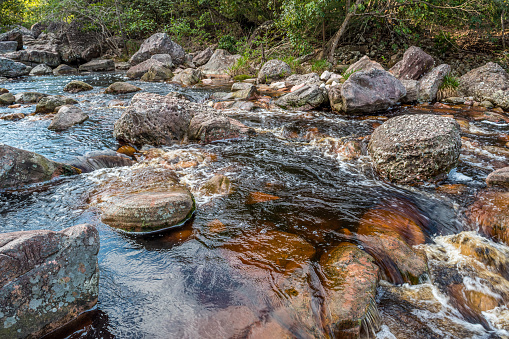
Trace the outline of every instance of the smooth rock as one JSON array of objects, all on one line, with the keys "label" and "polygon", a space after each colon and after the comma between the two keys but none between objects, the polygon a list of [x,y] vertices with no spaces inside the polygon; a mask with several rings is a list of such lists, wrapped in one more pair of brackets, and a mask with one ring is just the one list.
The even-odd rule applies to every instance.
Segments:
[{"label": "smooth rock", "polygon": [[78,102],[71,98],[59,95],[55,95],[53,96],[47,96],[40,99],[36,106],[35,113],[50,113],[54,112],[56,108],[61,106],[77,104]]},{"label": "smooth rock", "polygon": [[14,103],[16,99],[15,100],[15,96],[11,93],[5,93],[0,95],[0,105],[10,105]]},{"label": "smooth rock", "polygon": [[282,61],[277,59],[273,59],[268,61],[263,65],[258,73],[258,83],[271,83],[272,81],[282,79],[290,75],[292,71],[289,65]]},{"label": "smooth rock", "polygon": [[152,66],[159,66],[164,67],[164,65],[160,62],[154,59],[149,59],[133,66],[127,71],[126,76],[131,79],[140,79],[143,75],[149,71]]},{"label": "smooth rock", "polygon": [[74,167],[80,169],[82,173],[89,173],[99,169],[120,167],[131,166],[136,163],[131,158],[122,154],[112,151],[100,151],[98,152],[92,152],[84,156],[80,156],[70,162],[69,164]]},{"label": "smooth rock", "polygon": [[52,75],[53,73],[53,69],[50,67],[44,64],[40,64],[36,66],[30,71],[29,75],[33,76],[44,75]]},{"label": "smooth rock", "polygon": [[134,66],[143,62],[149,59],[156,54],[168,54],[171,56],[173,64],[178,65],[184,63],[185,59],[185,52],[183,48],[172,40],[166,33],[156,33],[144,41],[140,48],[131,58],[129,62]]},{"label": "smooth rock", "polygon": [[418,80],[425,74],[433,68],[434,62],[433,58],[418,47],[412,46],[403,54],[403,59],[394,65],[389,71],[397,78],[401,80]]},{"label": "smooth rock", "polygon": [[500,169],[499,169],[489,174],[487,178],[486,177],[486,182],[488,186],[498,186],[502,187],[509,188],[509,167],[505,167]]},{"label": "smooth rock", "polygon": [[381,65],[375,61],[371,60],[368,56],[363,56],[360,60],[350,66],[349,67],[344,73],[345,74],[349,74],[353,72],[357,72],[362,71],[366,72],[371,70],[374,69],[385,71],[385,70],[382,65]]},{"label": "smooth rock", "polygon": [[48,128],[49,130],[58,131],[62,131],[67,129],[77,124],[79,124],[89,119],[89,116],[83,112],[80,108],[73,106],[64,106],[59,109],[57,114],[56,114]]},{"label": "smooth rock", "polygon": [[474,229],[478,229],[484,234],[497,241],[501,241],[509,245],[509,211],[506,206],[509,202],[509,192],[485,191],[477,195],[474,203],[469,208],[467,215],[467,219]]},{"label": "smooth rock", "polygon": [[213,54],[205,65],[201,66],[200,69],[202,73],[207,75],[210,74],[227,74],[229,70],[241,57],[240,55],[232,55],[225,50],[221,49],[216,49]]},{"label": "smooth rock", "polygon": [[105,90],[105,94],[123,94],[135,92],[139,91],[142,89],[134,85],[130,84],[126,82],[116,82],[112,84]]},{"label": "smooth rock", "polygon": [[78,74],[78,70],[65,64],[61,64],[53,70],[53,74],[56,76],[61,75],[74,75]]},{"label": "smooth rock", "polygon": [[431,180],[440,176],[445,176],[450,170],[456,166],[459,156],[461,145],[460,128],[457,122],[453,119],[439,116],[418,114],[400,116],[390,119],[373,131],[368,148],[375,168],[381,176],[391,181],[402,183],[411,183]]},{"label": "smooth rock", "polygon": [[115,64],[113,60],[109,59],[95,59],[79,66],[79,71],[82,72],[91,72],[110,71],[114,71],[115,69]]},{"label": "smooth rock", "polygon": [[67,165],[52,161],[38,154],[9,146],[4,144],[0,144],[0,157],[2,160],[2,166],[0,166],[0,189],[11,188],[15,188],[41,182],[47,181],[61,175],[72,175],[80,172]]},{"label": "smooth rock", "polygon": [[92,308],[97,303],[99,283],[99,269],[97,256],[99,249],[99,234],[95,227],[83,224],[71,227],[59,232],[42,230],[7,233],[0,234],[0,324],[0,338],[38,338],[54,330],[76,317],[81,313]]},{"label": "smooth rock", "polygon": [[94,88],[90,85],[82,81],[77,80],[73,80],[67,84],[66,85],[62,90],[68,92],[72,93],[76,93],[84,91],[89,91],[93,89]]}]

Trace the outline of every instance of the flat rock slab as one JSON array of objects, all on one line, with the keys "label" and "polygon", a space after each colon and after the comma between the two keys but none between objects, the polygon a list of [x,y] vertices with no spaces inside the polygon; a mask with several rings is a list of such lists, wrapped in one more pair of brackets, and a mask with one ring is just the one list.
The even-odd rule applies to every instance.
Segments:
[{"label": "flat rock slab", "polygon": [[116,70],[115,69],[115,64],[113,60],[109,59],[96,59],[88,62],[84,64],[79,66],[79,71],[82,72],[84,71],[87,72],[112,71]]},{"label": "flat rock slab", "polygon": [[60,232],[46,231],[31,231],[0,234],[0,325],[0,338],[24,338],[28,336],[37,338],[57,328],[95,305],[98,297],[99,271],[97,256],[99,249],[99,235],[95,227],[88,225],[77,225]]}]

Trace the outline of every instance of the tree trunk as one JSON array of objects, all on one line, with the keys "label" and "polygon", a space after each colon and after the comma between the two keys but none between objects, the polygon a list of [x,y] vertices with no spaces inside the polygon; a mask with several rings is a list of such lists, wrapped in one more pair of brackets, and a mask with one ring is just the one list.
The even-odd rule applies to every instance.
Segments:
[{"label": "tree trunk", "polygon": [[350,12],[349,10],[340,28],[331,39],[332,43],[328,52],[328,60],[332,65],[336,65],[334,54],[337,47],[339,41],[345,32],[351,19],[354,15],[359,5],[360,5],[367,0],[356,0],[354,7]]},{"label": "tree trunk", "polygon": [[504,8],[501,14],[501,21],[502,39],[502,43],[504,51],[506,49],[505,32],[505,25],[504,20],[506,9]]}]

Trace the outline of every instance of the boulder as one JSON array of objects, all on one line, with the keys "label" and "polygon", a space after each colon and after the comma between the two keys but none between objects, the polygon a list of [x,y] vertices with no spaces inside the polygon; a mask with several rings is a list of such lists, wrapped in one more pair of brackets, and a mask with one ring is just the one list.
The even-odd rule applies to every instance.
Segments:
[{"label": "boulder", "polygon": [[44,64],[40,64],[36,66],[30,71],[29,75],[33,76],[44,75],[52,75],[53,73],[53,69],[50,67]]},{"label": "boulder", "polygon": [[385,110],[394,105],[402,98],[406,95],[406,90],[402,83],[388,72],[377,69],[372,69],[368,71],[360,71],[353,74],[347,79],[341,88],[341,95],[343,99],[342,110],[347,113],[370,113],[382,110]]},{"label": "boulder", "polygon": [[233,83],[231,91],[232,89],[231,97],[236,99],[243,100],[249,100],[254,98],[258,93],[256,86],[250,83],[244,83],[240,82],[238,83]]},{"label": "boulder", "polygon": [[131,103],[114,125],[114,136],[119,140],[136,145],[168,145],[190,141],[208,142],[216,140],[239,137],[248,133],[248,129],[237,121],[228,118],[210,107],[172,96],[163,96],[152,93],[138,93],[132,98]]},{"label": "boulder", "polygon": [[292,73],[290,66],[284,62],[276,59],[273,59],[268,61],[263,65],[258,73],[258,83],[271,83],[272,81],[282,79],[288,76]]},{"label": "boulder", "polygon": [[114,151],[101,151],[97,152],[90,152],[84,156],[80,156],[70,162],[71,166],[79,169],[83,173],[89,173],[99,169],[120,167],[131,166],[136,163],[129,157],[118,153]]},{"label": "boulder", "polygon": [[105,94],[123,94],[135,92],[140,91],[141,89],[134,85],[130,84],[126,82],[116,82],[112,84],[105,90]]},{"label": "boulder", "polygon": [[23,104],[30,104],[37,103],[43,98],[48,96],[49,95],[37,92],[23,92],[15,95],[16,103]]},{"label": "boulder", "polygon": [[425,102],[432,102],[436,100],[438,91],[444,80],[445,76],[449,74],[451,70],[450,66],[446,64],[441,64],[422,77],[419,83],[419,100]]},{"label": "boulder", "polygon": [[51,33],[48,34],[42,33],[40,37],[27,45],[27,48],[16,52],[5,54],[5,56],[11,59],[32,65],[35,64],[45,64],[51,67],[56,67],[62,63],[59,51],[61,41],[55,34]]},{"label": "boulder", "polygon": [[167,54],[156,54],[154,55],[150,58],[158,61],[162,63],[165,68],[171,69],[174,67],[173,62],[171,55]]},{"label": "boulder", "polygon": [[509,74],[497,63],[490,62],[483,66],[470,71],[461,77],[459,81],[460,82],[459,91],[465,96],[470,97],[474,97],[474,100],[479,102],[488,101],[492,102],[494,105],[499,106],[505,110],[509,110]]},{"label": "boulder", "polygon": [[477,195],[474,203],[469,208],[467,215],[467,219],[474,229],[478,229],[484,234],[497,241],[503,242],[509,246],[509,211],[506,206],[509,202],[509,192],[486,191]]},{"label": "boulder", "polygon": [[78,70],[77,69],[67,65],[63,64],[61,64],[53,70],[53,74],[56,76],[63,75],[74,75],[78,74]]},{"label": "boulder", "polygon": [[402,183],[411,183],[431,180],[445,175],[456,166],[459,156],[461,146],[460,127],[454,119],[440,116],[421,114],[407,115],[395,117],[390,119],[380,126],[373,132],[368,148],[375,168],[381,176],[391,181]]},{"label": "boulder", "polygon": [[61,106],[77,104],[78,102],[71,98],[59,95],[55,95],[53,96],[47,96],[40,99],[36,106],[35,113],[50,113],[54,112],[56,108]]},{"label": "boulder", "polygon": [[159,66],[164,67],[164,65],[160,62],[154,59],[149,59],[133,66],[127,71],[126,76],[131,79],[140,79],[143,75],[149,71],[152,66]]},{"label": "boulder", "polygon": [[80,108],[73,106],[64,106],[59,109],[58,113],[56,114],[48,128],[49,130],[58,131],[62,131],[67,129],[71,127],[76,124],[79,124],[89,119],[89,116],[83,112]]},{"label": "boulder", "polygon": [[489,174],[487,178],[486,177],[486,182],[488,186],[497,186],[502,187],[509,188],[509,167],[505,167],[500,169],[499,169]]},{"label": "boulder", "polygon": [[316,108],[322,106],[328,102],[328,96],[326,90],[316,85],[306,85],[293,92],[284,95],[275,101],[275,104],[283,108],[293,108],[301,110],[308,110]]},{"label": "boulder", "polygon": [[0,324],[0,338],[38,338],[65,324],[83,312],[90,309],[98,302],[99,269],[97,256],[99,249],[99,234],[95,227],[84,224],[71,227],[59,232],[42,230],[7,233],[0,234]]},{"label": "boulder", "polygon": [[92,90],[93,88],[92,86],[82,81],[77,80],[73,80],[67,84],[66,85],[62,90],[68,92],[73,93],[77,93],[79,92]]},{"label": "boulder", "polygon": [[210,59],[214,53],[214,52],[209,46],[208,48],[198,53],[193,57],[192,61],[195,66],[198,67],[205,65]]},{"label": "boulder", "polygon": [[4,42],[6,41],[11,42],[15,42],[17,43],[16,48],[15,50],[19,50],[18,51],[23,49],[23,36],[20,30],[18,29],[13,29],[13,30],[0,34],[0,42]]},{"label": "boulder", "polygon": [[17,50],[17,45],[19,44],[15,41],[0,41],[0,54],[2,54],[14,52]]},{"label": "boulder", "polygon": [[142,81],[153,82],[164,81],[169,80],[173,77],[173,73],[170,69],[160,65],[154,65],[152,66],[151,66],[148,72],[144,74],[141,78]]},{"label": "boulder", "polygon": [[309,73],[304,75],[298,74],[293,74],[286,78],[285,81],[285,86],[290,87],[303,84],[310,85],[321,85],[322,83],[317,73]]},{"label": "boulder", "polygon": [[378,311],[375,300],[379,276],[379,269],[371,256],[351,243],[341,243],[332,250],[322,255],[320,263],[324,277],[324,285],[327,295],[324,302],[324,307],[327,311],[324,326],[329,329],[338,338],[360,338],[362,332],[368,337],[374,337],[380,326]]},{"label": "boulder", "polygon": [[62,61],[69,64],[79,64],[90,61],[99,57],[103,51],[103,45],[105,45],[103,34],[101,32],[84,28],[91,25],[89,22],[83,22],[79,20],[73,20],[70,24],[66,24],[58,31],[58,41],[59,39],[58,51]]},{"label": "boulder", "polygon": [[2,57],[0,57],[0,77],[7,77],[12,78],[21,76],[25,75],[29,73],[29,68],[25,64],[18,62]]},{"label": "boulder", "polygon": [[336,86],[331,86],[328,91],[328,94],[330,105],[333,111],[340,112],[342,111],[343,105],[343,98],[341,94],[341,91],[342,85],[334,85]]},{"label": "boulder", "polygon": [[375,61],[371,60],[368,56],[363,56],[360,60],[349,66],[349,68],[343,73],[346,74],[350,74],[354,72],[364,71],[365,72],[375,69],[385,71],[385,70],[382,65],[381,65]]},{"label": "boulder", "polygon": [[52,161],[38,154],[9,146],[4,144],[0,144],[0,154],[2,161],[2,165],[0,168],[0,189],[15,188],[36,183],[47,181],[61,175],[69,175],[78,174],[79,171],[70,166]]},{"label": "boulder", "polygon": [[199,82],[201,79],[203,75],[201,71],[198,69],[188,68],[184,70],[175,75],[172,80],[174,82],[178,82],[186,86],[190,86],[195,84]]},{"label": "boulder", "polygon": [[221,49],[216,49],[215,51],[206,64],[200,67],[201,72],[206,75],[211,74],[227,74],[230,68],[240,59],[241,55],[232,55],[225,50]]},{"label": "boulder", "polygon": [[11,93],[5,93],[0,95],[0,105],[12,105],[15,101],[15,96]]},{"label": "boulder", "polygon": [[401,80],[418,80],[425,74],[433,68],[434,62],[433,58],[418,47],[412,46],[403,54],[403,59],[394,65],[389,71],[397,78]]},{"label": "boulder", "polygon": [[420,96],[420,82],[416,80],[401,80],[401,82],[405,88],[406,92],[406,94],[401,100],[402,103],[412,103],[418,101]]},{"label": "boulder", "polygon": [[133,55],[129,61],[133,66],[151,58],[152,55],[159,54],[168,54],[172,57],[172,62],[176,65],[182,64],[185,60],[185,52],[183,48],[179,45],[171,40],[171,38],[165,33],[156,33],[144,41],[139,50]]},{"label": "boulder", "polygon": [[148,232],[181,224],[191,217],[195,207],[193,197],[187,188],[177,187],[170,189],[156,189],[125,195],[112,203],[104,212],[102,216],[102,221],[108,225],[128,231],[141,232]]},{"label": "boulder", "polygon": [[114,71],[115,69],[115,64],[113,60],[109,59],[95,59],[79,66],[79,71],[82,72],[89,72],[110,71]]}]

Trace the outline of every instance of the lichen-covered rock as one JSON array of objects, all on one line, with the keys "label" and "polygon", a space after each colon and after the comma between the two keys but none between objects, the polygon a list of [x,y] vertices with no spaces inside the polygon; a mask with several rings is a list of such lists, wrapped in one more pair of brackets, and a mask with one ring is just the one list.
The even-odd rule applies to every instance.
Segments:
[{"label": "lichen-covered rock", "polygon": [[53,73],[53,69],[47,65],[45,64],[40,64],[36,66],[30,71],[29,75],[33,76],[44,75],[52,75]]},{"label": "lichen-covered rock", "polygon": [[114,71],[115,69],[115,65],[114,60],[108,59],[95,59],[79,66],[79,71],[82,72],[89,72],[110,71]]},{"label": "lichen-covered rock", "polygon": [[295,92],[288,93],[284,95],[275,101],[275,104],[283,108],[293,108],[303,110],[308,110],[316,108],[327,103],[328,101],[328,95],[325,89],[320,87],[317,85],[306,85],[301,88],[294,91]]},{"label": "lichen-covered rock", "polygon": [[447,64],[441,64],[433,69],[428,73],[422,77],[422,78],[419,82],[419,100],[426,102],[432,102],[436,100],[438,91],[444,80],[445,76],[449,74],[452,68]]},{"label": "lichen-covered rock", "polygon": [[99,233],[92,225],[77,225],[59,232],[41,230],[0,234],[0,324],[0,338],[37,338],[54,330],[95,305],[98,297],[99,271],[97,256],[99,249]]},{"label": "lichen-covered rock", "polygon": [[483,66],[470,71],[460,78],[460,82],[459,91],[465,96],[472,96],[477,102],[489,101],[505,110],[509,109],[509,74],[497,63],[490,62]]},{"label": "lichen-covered rock", "polygon": [[14,29],[4,33],[0,34],[0,41],[3,42],[3,41],[16,42],[17,44],[16,46],[16,50],[22,50],[23,48],[23,35],[20,30],[21,29]]},{"label": "lichen-covered rock", "polygon": [[5,93],[0,95],[0,105],[10,105],[14,103],[16,99],[15,100],[15,96],[11,93]]},{"label": "lichen-covered rock", "polygon": [[37,92],[23,92],[15,95],[16,103],[25,104],[30,104],[37,103],[43,98],[48,96],[49,95]]},{"label": "lichen-covered rock", "polygon": [[67,129],[77,124],[79,124],[87,120],[90,117],[79,108],[74,106],[63,106],[58,112],[53,119],[51,123],[48,127],[49,130],[58,131],[62,131]]},{"label": "lichen-covered rock", "polygon": [[239,83],[233,83],[231,90],[232,90],[231,97],[236,99],[245,100],[249,100],[254,98],[258,93],[256,86],[250,83],[237,82]]},{"label": "lichen-covered rock", "polygon": [[163,66],[158,65],[155,65],[151,66],[147,73],[144,74],[141,78],[142,81],[152,82],[165,81],[170,79],[173,77],[173,73],[170,69]]},{"label": "lichen-covered rock", "polygon": [[53,96],[47,96],[40,99],[36,106],[35,113],[50,113],[54,112],[56,108],[61,106],[77,104],[78,102],[71,98],[59,95],[55,95]]},{"label": "lichen-covered rock", "polygon": [[4,144],[0,144],[0,157],[2,160],[0,168],[0,189],[10,188],[14,188],[50,180],[61,175],[69,175],[78,174],[79,170],[75,169],[70,166],[52,161],[38,154],[9,146]]},{"label": "lichen-covered rock", "polygon": [[382,110],[385,110],[394,105],[403,97],[406,95],[406,90],[402,83],[388,72],[377,69],[372,69],[367,71],[362,71],[356,72],[349,77],[341,87],[341,95],[343,99],[342,110],[347,113],[370,113]]},{"label": "lichen-covered rock", "polygon": [[375,61],[371,60],[368,56],[363,56],[360,60],[351,65],[345,72],[345,74],[349,74],[353,72],[363,71],[366,72],[373,69],[377,69],[379,70],[386,71],[385,70],[382,65],[381,65]]},{"label": "lichen-covered rock", "polygon": [[226,74],[230,68],[234,65],[241,56],[239,55],[232,55],[225,50],[221,49],[217,49],[210,58],[208,62],[204,65],[199,68],[203,74]]},{"label": "lichen-covered rock", "polygon": [[142,90],[140,88],[134,85],[130,84],[126,82],[116,82],[112,84],[105,90],[105,94],[123,94],[135,92]]},{"label": "lichen-covered rock", "polygon": [[15,41],[0,41],[0,54],[10,53],[11,52],[15,52],[17,49],[17,45],[19,44]]},{"label": "lichen-covered rock", "polygon": [[275,80],[283,79],[291,74],[291,70],[290,66],[283,61],[275,59],[273,59],[266,62],[261,68],[258,74],[258,83],[270,83]]},{"label": "lichen-covered rock", "polygon": [[316,73],[310,73],[306,74],[293,74],[288,77],[284,80],[284,85],[290,87],[303,84],[310,85],[321,85],[322,83],[318,74]]},{"label": "lichen-covered rock", "polygon": [[407,115],[395,117],[390,119],[380,126],[373,133],[368,148],[375,168],[381,176],[391,181],[402,183],[422,182],[446,175],[450,170],[456,166],[459,156],[461,146],[460,127],[454,119],[440,116],[418,114],[420,115]]},{"label": "lichen-covered rock", "polygon": [[171,69],[174,67],[173,60],[170,54],[155,54],[151,56],[151,60],[152,59],[156,60],[162,63],[165,68]]},{"label": "lichen-covered rock", "polygon": [[338,338],[359,338],[362,332],[369,336],[374,336],[380,327],[378,312],[375,300],[379,276],[379,269],[371,256],[351,243],[340,243],[337,247],[322,256],[320,260],[321,267],[325,278],[324,285],[327,295],[325,299],[325,326],[331,330]]},{"label": "lichen-covered rock", "polygon": [[140,146],[145,144],[152,145],[170,145],[176,143],[191,141],[208,142],[221,139],[234,138],[247,134],[247,128],[238,122],[225,116],[217,111],[207,106],[172,96],[163,96],[152,93],[139,93],[132,98],[131,104],[117,121],[114,126],[114,135],[117,139]]},{"label": "lichen-covered rock", "polygon": [[194,66],[199,67],[205,65],[210,59],[214,52],[210,47],[206,47],[208,48],[198,53],[194,56],[192,62],[196,65]]},{"label": "lichen-covered rock", "polygon": [[434,61],[432,57],[426,53],[419,47],[411,46],[404,54],[403,59],[394,65],[389,71],[397,78],[401,80],[418,80],[426,73],[431,70],[434,64]]},{"label": "lichen-covered rock", "polygon": [[185,52],[183,48],[172,40],[166,33],[156,33],[144,41],[139,50],[133,55],[129,61],[133,66],[151,58],[152,55],[159,54],[168,54],[171,56],[173,63],[177,65],[182,64],[185,60]]},{"label": "lichen-covered rock", "polygon": [[181,83],[182,84],[186,86],[191,86],[198,83],[201,79],[203,75],[201,71],[197,69],[189,68],[186,69],[180,72],[173,77],[172,81]]},{"label": "lichen-covered rock", "polygon": [[67,84],[63,89],[64,91],[72,93],[76,93],[84,91],[88,91],[93,89],[93,86],[90,85],[82,81],[77,80],[73,80]]},{"label": "lichen-covered rock", "polygon": [[131,79],[140,79],[143,75],[149,71],[151,67],[155,66],[159,66],[164,67],[163,63],[162,63],[155,59],[149,59],[133,66],[126,72],[126,76]]},{"label": "lichen-covered rock", "polygon": [[9,58],[0,57],[0,77],[17,77],[25,75],[29,73],[29,68],[25,64],[8,59]]},{"label": "lichen-covered rock", "polygon": [[65,64],[61,64],[53,70],[53,74],[56,76],[61,75],[74,75],[78,74],[78,70],[77,69],[72,67]]}]

